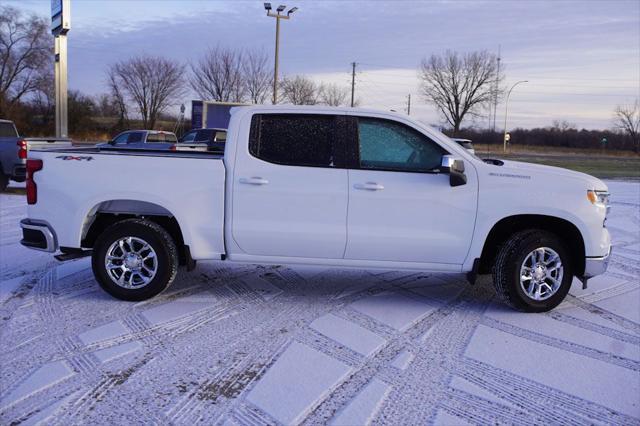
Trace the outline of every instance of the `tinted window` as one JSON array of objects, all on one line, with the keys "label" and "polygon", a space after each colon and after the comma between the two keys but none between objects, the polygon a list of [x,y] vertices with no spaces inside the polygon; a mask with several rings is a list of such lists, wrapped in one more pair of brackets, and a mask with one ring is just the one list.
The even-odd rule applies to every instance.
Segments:
[{"label": "tinted window", "polygon": [[199,130],[196,135],[195,140],[196,141],[201,142],[205,142],[209,141],[212,135],[213,131],[211,130]]},{"label": "tinted window", "polygon": [[422,172],[431,170],[440,166],[442,156],[446,152],[441,147],[424,135],[416,130],[403,124],[389,120],[370,118],[358,118],[359,159],[361,168],[387,170],[394,170]]},{"label": "tinted window", "polygon": [[128,133],[123,133],[119,135],[114,139],[114,143],[119,144],[121,144],[126,143],[128,138],[130,134]]},{"label": "tinted window", "polygon": [[192,132],[189,132],[182,137],[181,142],[190,142],[194,141],[196,133],[195,131],[190,131]]},{"label": "tinted window", "polygon": [[334,167],[333,152],[333,145],[335,138],[335,116],[325,115],[279,114],[254,115],[252,122],[250,140],[250,151],[252,155],[263,160],[279,164],[301,166]]},{"label": "tinted window", "polygon": [[17,137],[18,135],[13,124],[9,122],[0,122],[0,137]]},{"label": "tinted window", "polygon": [[148,134],[146,142],[154,143],[155,142],[170,142],[174,143],[178,141],[175,135],[171,133],[151,133],[149,134]]},{"label": "tinted window", "polygon": [[131,134],[130,132],[128,139],[127,138],[127,143],[134,143],[141,142],[143,138],[143,133],[141,132],[132,132]]},{"label": "tinted window", "polygon": [[220,142],[226,142],[227,132],[225,131],[218,131],[216,132],[215,141]]}]

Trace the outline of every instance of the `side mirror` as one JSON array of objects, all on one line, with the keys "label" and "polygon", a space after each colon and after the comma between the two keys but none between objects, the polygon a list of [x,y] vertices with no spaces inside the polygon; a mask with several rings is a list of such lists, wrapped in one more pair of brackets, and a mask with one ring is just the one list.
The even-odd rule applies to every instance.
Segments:
[{"label": "side mirror", "polygon": [[440,169],[442,173],[448,173],[450,177],[450,185],[453,187],[463,185],[467,183],[467,178],[464,172],[465,170],[464,164],[463,160],[457,159],[451,155],[443,155],[442,158]]}]

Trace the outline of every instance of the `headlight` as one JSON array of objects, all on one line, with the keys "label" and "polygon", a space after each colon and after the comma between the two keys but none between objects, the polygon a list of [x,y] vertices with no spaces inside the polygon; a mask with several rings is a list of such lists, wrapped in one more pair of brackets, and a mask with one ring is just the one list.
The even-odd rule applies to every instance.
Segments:
[{"label": "headlight", "polygon": [[587,195],[588,200],[593,204],[605,207],[609,207],[609,200],[610,194],[608,191],[588,190]]}]

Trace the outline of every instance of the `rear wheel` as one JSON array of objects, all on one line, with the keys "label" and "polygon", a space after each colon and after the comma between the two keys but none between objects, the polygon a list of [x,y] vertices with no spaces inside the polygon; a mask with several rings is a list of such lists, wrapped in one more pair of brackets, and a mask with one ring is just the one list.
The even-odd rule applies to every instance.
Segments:
[{"label": "rear wheel", "polygon": [[9,182],[9,176],[5,175],[4,173],[0,171],[0,192],[4,192],[8,186]]},{"label": "rear wheel", "polygon": [[100,236],[95,243],[92,256],[92,266],[95,277],[103,289],[113,296],[119,299],[133,301],[145,300],[158,294],[168,287],[174,279],[177,272],[178,262],[177,249],[174,241],[164,228],[153,222],[141,219],[129,219],[116,223],[107,228]]},{"label": "rear wheel", "polygon": [[529,312],[544,312],[552,309],[562,302],[570,288],[573,276],[571,266],[571,259],[565,247],[555,235],[541,230],[527,230],[514,234],[499,251],[493,270],[493,281],[497,292],[504,302],[518,310]]}]

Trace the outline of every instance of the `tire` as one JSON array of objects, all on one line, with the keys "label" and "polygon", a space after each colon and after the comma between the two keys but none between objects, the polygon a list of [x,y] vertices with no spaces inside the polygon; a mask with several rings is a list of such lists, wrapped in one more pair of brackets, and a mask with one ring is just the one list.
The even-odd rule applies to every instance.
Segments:
[{"label": "tire", "polygon": [[4,192],[7,188],[9,183],[9,176],[6,175],[2,172],[0,172],[0,192]]},{"label": "tire", "polygon": [[[176,275],[178,267],[178,254],[175,242],[165,229],[153,222],[142,219],[128,219],[116,223],[105,229],[95,242],[92,255],[92,267],[95,278],[103,289],[115,298],[128,301],[139,301],[151,298],[165,290],[173,281]],[[111,256],[112,260],[108,260],[106,256]]]},{"label": "tire", "polygon": [[[493,282],[497,293],[506,304],[517,310],[528,312],[545,312],[554,308],[562,302],[569,291],[573,278],[570,254],[556,235],[540,230],[525,230],[512,235],[499,251],[493,269]],[[543,259],[539,263],[536,259]]]}]

